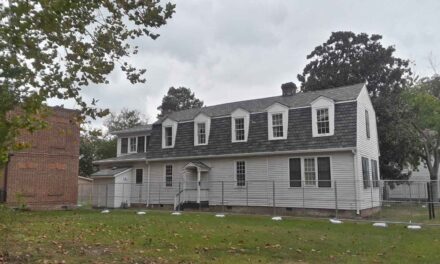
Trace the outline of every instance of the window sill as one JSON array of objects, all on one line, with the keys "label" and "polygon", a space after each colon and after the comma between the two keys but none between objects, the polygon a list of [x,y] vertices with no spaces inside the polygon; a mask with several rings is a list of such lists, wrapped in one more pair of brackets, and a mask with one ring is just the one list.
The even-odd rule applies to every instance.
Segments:
[{"label": "window sill", "polygon": [[329,133],[327,134],[314,134],[313,137],[323,137],[332,136],[335,134],[333,133]]},{"label": "window sill", "polygon": [[244,186],[235,186],[234,189],[243,190],[244,190],[248,187]]},{"label": "window sill", "polygon": [[162,149],[167,149],[174,148],[174,146],[163,146]]},{"label": "window sill", "polygon": [[275,140],[285,140],[288,138],[286,137],[280,137],[278,138],[269,138],[270,141]]},{"label": "window sill", "polygon": [[240,143],[247,142],[247,140],[243,140],[237,141],[238,140],[234,141],[230,141],[233,143]]}]

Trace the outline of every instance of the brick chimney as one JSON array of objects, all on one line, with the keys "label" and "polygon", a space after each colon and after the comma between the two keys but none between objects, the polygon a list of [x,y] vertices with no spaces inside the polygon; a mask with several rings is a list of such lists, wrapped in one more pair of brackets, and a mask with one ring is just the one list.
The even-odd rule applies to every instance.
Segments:
[{"label": "brick chimney", "polygon": [[281,85],[282,92],[282,96],[292,96],[296,94],[297,87],[295,83],[291,82],[289,82]]}]

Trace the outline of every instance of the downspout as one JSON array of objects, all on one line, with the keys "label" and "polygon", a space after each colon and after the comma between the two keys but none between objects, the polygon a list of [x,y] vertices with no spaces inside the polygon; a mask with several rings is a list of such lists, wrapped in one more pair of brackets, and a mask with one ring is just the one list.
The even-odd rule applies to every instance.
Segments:
[{"label": "downspout", "polygon": [[149,161],[146,161],[147,167],[148,165],[147,170],[148,178],[147,182],[148,180],[147,197],[147,207],[149,207],[150,201],[150,167],[151,167],[149,163],[147,162]]},{"label": "downspout", "polygon": [[359,215],[360,213],[359,205],[358,188],[358,178],[357,161],[357,154],[356,150],[352,150],[353,158],[353,163],[354,177],[355,195],[355,202],[356,214]]}]

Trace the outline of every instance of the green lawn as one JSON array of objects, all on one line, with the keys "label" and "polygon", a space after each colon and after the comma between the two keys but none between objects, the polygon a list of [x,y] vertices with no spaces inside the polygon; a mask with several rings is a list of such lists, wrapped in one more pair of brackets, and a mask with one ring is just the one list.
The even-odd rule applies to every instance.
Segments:
[{"label": "green lawn", "polygon": [[[97,211],[87,210],[47,212],[20,212],[8,213],[3,210],[0,217],[0,224],[2,238],[0,242],[4,256],[11,263],[39,262],[44,263],[58,263],[64,261],[68,263],[181,263],[297,263],[301,262],[316,263],[438,263],[440,251],[440,227],[425,227],[421,230],[408,230],[402,225],[393,225],[386,229],[376,228],[369,223],[345,223],[341,225],[330,224],[327,220],[315,220],[285,219],[279,222],[273,221],[267,216],[232,216],[228,215],[224,218],[216,218],[213,214],[203,213],[185,213],[180,216],[172,216],[168,212],[148,211],[146,215],[136,215],[135,211],[125,210],[113,211],[109,214],[101,214]],[[5,231],[10,235],[5,237]]]}]

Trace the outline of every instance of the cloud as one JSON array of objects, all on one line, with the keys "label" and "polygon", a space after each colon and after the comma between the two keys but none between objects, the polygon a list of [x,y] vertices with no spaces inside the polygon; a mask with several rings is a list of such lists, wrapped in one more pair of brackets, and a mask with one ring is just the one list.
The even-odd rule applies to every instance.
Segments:
[{"label": "cloud", "polygon": [[[147,70],[147,84],[131,85],[119,70],[111,74],[111,85],[91,86],[83,91],[84,98],[95,98],[100,100],[99,105],[117,111],[124,107],[140,110],[154,121],[161,99],[170,86],[183,86],[191,88],[207,105],[280,94],[280,85],[285,82],[296,81],[296,75],[301,72],[306,63],[306,56],[317,46],[327,40],[332,31],[347,30],[384,35],[383,44],[396,46],[398,56],[410,59],[416,63],[413,68],[420,75],[432,74],[427,58],[431,51],[440,59],[440,53],[435,53],[440,44],[440,17],[437,13],[440,8],[440,1],[347,1],[343,0],[327,1],[284,1],[280,0],[266,1],[258,0],[238,1],[226,0],[222,1],[210,0],[178,0],[176,13],[166,26],[157,30],[162,35],[155,41],[145,38],[133,42],[141,48],[137,56],[129,58],[130,62]],[[94,123],[99,125],[100,121]]]}]

